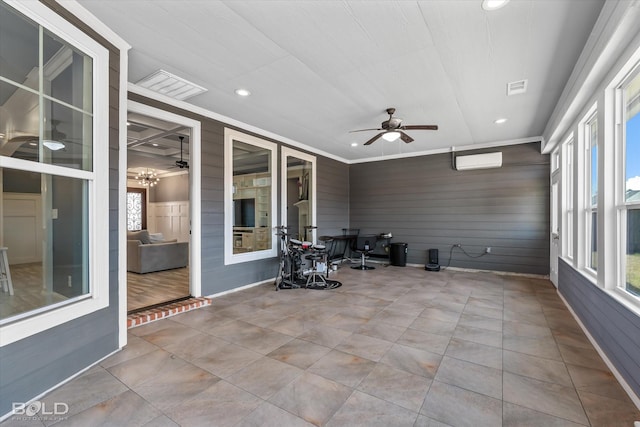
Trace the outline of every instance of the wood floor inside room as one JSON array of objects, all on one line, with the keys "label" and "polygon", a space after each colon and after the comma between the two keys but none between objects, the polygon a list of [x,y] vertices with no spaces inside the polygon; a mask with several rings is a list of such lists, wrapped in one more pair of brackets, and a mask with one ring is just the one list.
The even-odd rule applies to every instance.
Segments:
[{"label": "wood floor inside room", "polygon": [[183,297],[189,296],[189,267],[142,274],[127,272],[127,310],[128,312],[153,305],[177,299]]}]

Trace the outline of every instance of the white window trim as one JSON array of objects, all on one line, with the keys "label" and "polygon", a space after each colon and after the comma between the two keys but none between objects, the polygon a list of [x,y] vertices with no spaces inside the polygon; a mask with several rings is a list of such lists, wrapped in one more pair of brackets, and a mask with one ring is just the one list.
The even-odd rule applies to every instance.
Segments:
[{"label": "white window trim", "polygon": [[[591,135],[588,131],[588,124],[593,121],[598,124],[598,115],[597,104],[594,104],[580,123],[580,152],[583,159],[579,159],[582,167],[579,177],[577,189],[582,199],[578,205],[580,209],[573,209],[578,211],[577,218],[582,221],[578,229],[583,231],[579,234],[582,238],[578,246],[574,246],[574,253],[579,252],[580,256],[579,265],[586,275],[597,283],[597,270],[594,270],[591,266],[592,216],[594,210],[592,206],[591,195]],[[598,129],[598,140],[600,133],[601,129]],[[598,206],[596,205],[595,211],[598,212]],[[602,155],[599,149],[598,156]]]},{"label": "white window trim", "polygon": [[[311,203],[311,215],[313,222],[317,224],[316,183],[317,185],[316,174],[317,176],[316,156],[305,153],[283,146],[281,149],[281,214],[281,221],[282,225],[287,226],[287,201],[285,196],[287,193],[287,157],[291,156],[311,163],[312,165],[311,183],[309,196]],[[317,235],[316,236],[317,229],[313,229],[312,239],[312,243],[316,243]]]},{"label": "white window trim", "polygon": [[277,162],[277,144],[225,127],[224,134],[225,143],[224,148],[224,196],[225,204],[224,227],[224,253],[225,265],[235,264],[269,258],[277,256],[277,249],[278,239],[272,238],[270,249],[237,254],[233,254],[233,141],[235,140],[253,145],[270,150],[271,154],[270,166],[271,174],[271,225],[272,231],[277,225],[277,193],[278,185]]},{"label": "white window trim", "polygon": [[89,269],[90,293],[79,298],[74,298],[61,305],[43,307],[46,311],[23,319],[8,323],[0,327],[0,347],[7,345],[102,309],[109,306],[109,198],[102,195],[108,194],[108,182],[109,130],[108,126],[109,100],[109,51],[40,2],[24,2],[12,0],[4,0],[7,4],[72,45],[93,59],[93,117],[93,172],[81,171],[33,162],[22,163],[22,160],[0,157],[0,167],[18,168],[64,176],[83,179],[88,182],[89,206]]},{"label": "white window trim", "polygon": [[[562,233],[562,256],[572,262],[575,255],[575,250],[574,241],[575,231],[574,227],[575,221],[574,215],[575,211],[574,196],[574,168],[573,166],[575,161],[574,157],[575,147],[573,132],[562,144],[561,159],[561,179],[562,183],[561,187],[562,197],[562,219],[561,223]],[[570,216],[572,220],[570,225],[568,219]]]}]

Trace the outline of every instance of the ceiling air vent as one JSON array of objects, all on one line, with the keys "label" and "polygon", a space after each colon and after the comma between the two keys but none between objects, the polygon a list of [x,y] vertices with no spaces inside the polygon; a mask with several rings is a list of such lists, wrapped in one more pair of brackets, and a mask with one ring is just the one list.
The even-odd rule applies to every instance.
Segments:
[{"label": "ceiling air vent", "polygon": [[153,91],[178,100],[184,100],[207,91],[207,89],[203,87],[172,74],[164,70],[159,70],[136,82],[136,85],[146,88]]},{"label": "ceiling air vent", "polygon": [[525,93],[527,89],[528,82],[529,81],[525,79],[523,80],[522,80],[511,82],[507,84],[507,95],[510,96]]}]

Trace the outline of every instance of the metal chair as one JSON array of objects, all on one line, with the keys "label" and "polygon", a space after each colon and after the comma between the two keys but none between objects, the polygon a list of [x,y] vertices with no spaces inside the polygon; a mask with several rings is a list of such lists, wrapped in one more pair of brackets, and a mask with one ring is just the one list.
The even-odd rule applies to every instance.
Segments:
[{"label": "metal chair", "polygon": [[351,269],[368,270],[375,269],[375,267],[370,266],[366,265],[365,260],[368,254],[374,250],[378,239],[378,235],[358,235],[353,241],[352,251],[360,254],[360,264],[356,266],[352,266]]}]

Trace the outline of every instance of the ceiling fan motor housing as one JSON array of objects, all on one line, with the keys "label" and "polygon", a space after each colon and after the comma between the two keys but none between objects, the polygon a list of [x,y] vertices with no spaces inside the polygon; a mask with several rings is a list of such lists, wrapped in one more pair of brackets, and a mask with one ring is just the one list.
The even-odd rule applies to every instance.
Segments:
[{"label": "ceiling fan motor housing", "polygon": [[402,119],[396,118],[391,118],[387,120],[383,122],[382,121],[381,128],[384,129],[397,129],[401,126],[402,122]]}]

